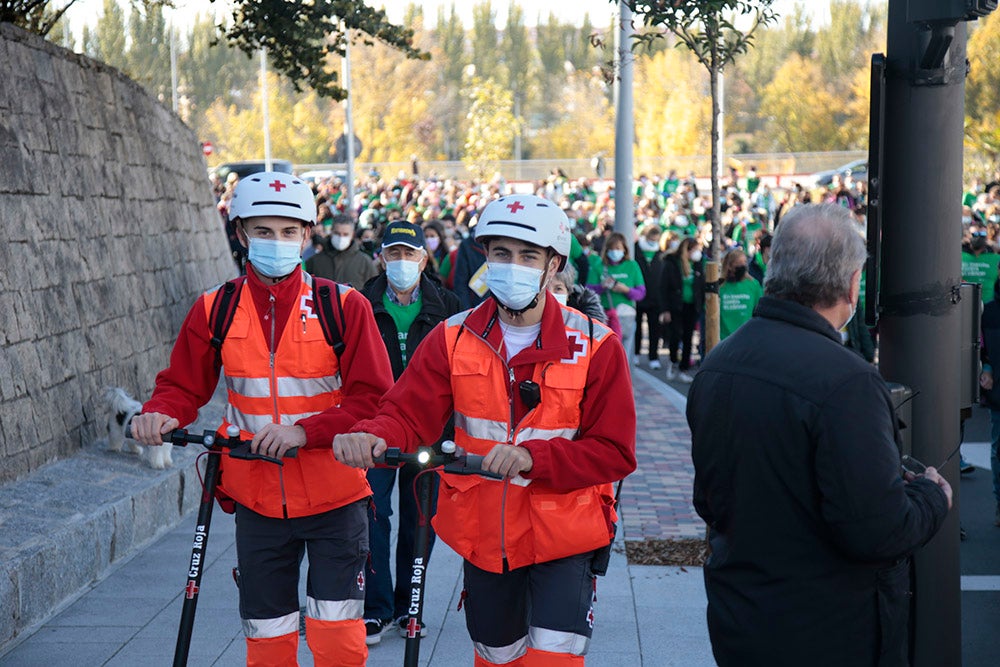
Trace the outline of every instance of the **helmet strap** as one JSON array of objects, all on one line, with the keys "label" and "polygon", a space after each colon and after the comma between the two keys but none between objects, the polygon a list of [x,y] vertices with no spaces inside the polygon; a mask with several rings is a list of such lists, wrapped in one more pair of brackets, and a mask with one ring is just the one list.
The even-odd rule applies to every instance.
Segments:
[{"label": "helmet strap", "polygon": [[523,308],[516,310],[512,309],[504,304],[494,295],[492,295],[499,307],[509,314],[512,317],[517,317],[532,309],[538,305],[538,295],[537,293],[529,304]]}]

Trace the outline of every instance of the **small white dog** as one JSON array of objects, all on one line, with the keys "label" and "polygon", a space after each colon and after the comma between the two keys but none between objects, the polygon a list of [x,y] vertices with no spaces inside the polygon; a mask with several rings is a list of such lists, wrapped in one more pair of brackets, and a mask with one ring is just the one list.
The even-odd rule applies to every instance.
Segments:
[{"label": "small white dog", "polygon": [[141,404],[130,396],[121,388],[108,388],[105,393],[105,398],[109,411],[107,424],[108,430],[108,445],[110,451],[121,452],[138,453],[140,457],[146,464],[155,469],[164,469],[172,466],[172,446],[168,444],[156,447],[146,447],[125,436],[125,427],[135,415],[141,411]]}]

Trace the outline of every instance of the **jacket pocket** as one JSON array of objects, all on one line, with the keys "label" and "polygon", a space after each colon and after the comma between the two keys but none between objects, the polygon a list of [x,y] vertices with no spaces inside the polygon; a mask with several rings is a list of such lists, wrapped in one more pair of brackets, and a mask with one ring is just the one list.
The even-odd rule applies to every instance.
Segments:
[{"label": "jacket pocket", "polygon": [[910,589],[910,558],[905,558],[900,562],[876,572],[877,612],[879,633],[878,662],[879,667],[893,667],[908,665],[908,640],[910,605],[912,595]]},{"label": "jacket pocket", "polygon": [[469,558],[478,545],[480,529],[480,488],[481,480],[474,476],[462,476],[442,474],[439,487],[437,509],[432,523],[438,536],[464,558]]},{"label": "jacket pocket", "polygon": [[532,493],[530,499],[530,510],[536,562],[543,562],[581,553],[605,546],[610,540],[609,527],[597,487],[591,487],[567,493]]}]

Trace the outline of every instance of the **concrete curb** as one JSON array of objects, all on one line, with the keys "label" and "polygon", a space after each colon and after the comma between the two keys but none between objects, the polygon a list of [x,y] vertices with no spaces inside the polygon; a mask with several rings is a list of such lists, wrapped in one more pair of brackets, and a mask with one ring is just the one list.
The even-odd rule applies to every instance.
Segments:
[{"label": "concrete curb", "polygon": [[[106,440],[102,439],[83,449],[79,454],[46,466],[17,481],[0,486],[0,599],[4,611],[0,619],[0,655],[6,652],[45,621],[61,611],[120,565],[173,527],[200,503],[201,489],[196,462],[202,448],[173,448],[173,467],[165,470],[150,469],[136,455],[108,451]],[[191,429],[214,428],[220,419],[203,414]],[[221,408],[215,400],[205,412],[221,415]]]}]

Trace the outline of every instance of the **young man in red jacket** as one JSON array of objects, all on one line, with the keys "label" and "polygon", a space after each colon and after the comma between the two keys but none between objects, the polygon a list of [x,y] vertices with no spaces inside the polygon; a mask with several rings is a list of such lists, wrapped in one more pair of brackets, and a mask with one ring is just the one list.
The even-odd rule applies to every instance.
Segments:
[{"label": "young man in red jacket", "polygon": [[286,173],[265,172],[245,177],[236,188],[230,211],[240,238],[249,249],[246,281],[237,287],[239,300],[219,354],[212,345],[211,312],[217,289],[200,296],[182,326],[167,369],[158,374],[153,395],[132,422],[133,437],[146,445],[159,445],[163,434],[195,420],[199,408],[210,400],[219,379],[219,358],[229,393],[221,434],[234,424],[253,451],[280,458],[291,449],[299,449],[296,458],[286,458],[282,467],[264,462],[221,458],[220,496],[235,501],[240,612],[247,640],[247,665],[296,664],[299,623],[298,578],[303,552],[309,555],[305,634],[317,666],[364,666],[367,656],[363,621],[364,569],[368,551],[367,500],[371,493],[363,473],[337,462],[328,448],[331,439],[374,413],[379,399],[392,384],[390,365],[367,300],[349,287],[327,283],[343,308],[332,306],[345,348],[337,353],[327,341],[316,313],[316,293],[322,281],[300,271],[300,259],[317,212],[308,184]]},{"label": "young man in red jacket", "polygon": [[593,556],[610,542],[615,515],[612,483],[634,470],[635,410],[627,362],[621,342],[607,327],[560,303],[546,291],[550,280],[565,264],[570,246],[569,222],[558,206],[540,197],[512,195],[493,201],[483,209],[475,233],[487,251],[486,279],[494,298],[444,321],[427,336],[394,388],[383,398],[377,417],[357,423],[352,434],[337,435],[332,444],[337,459],[349,465],[368,468],[388,444],[408,451],[433,442],[453,411],[457,444],[466,451],[485,456],[483,468],[503,476],[503,480],[442,474],[434,527],[438,536],[464,557],[466,621],[475,649],[475,665],[582,666],[593,628],[595,580],[591,567]]}]

